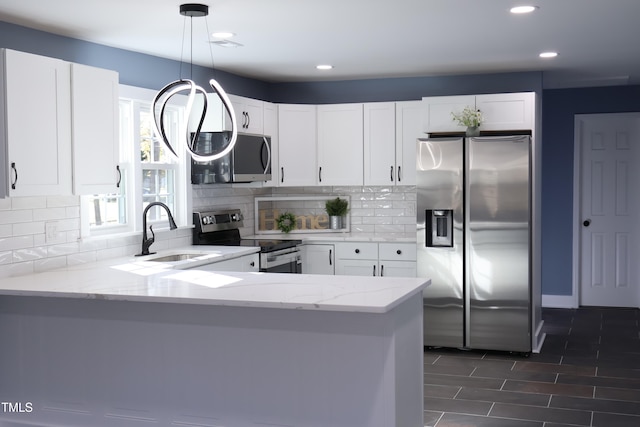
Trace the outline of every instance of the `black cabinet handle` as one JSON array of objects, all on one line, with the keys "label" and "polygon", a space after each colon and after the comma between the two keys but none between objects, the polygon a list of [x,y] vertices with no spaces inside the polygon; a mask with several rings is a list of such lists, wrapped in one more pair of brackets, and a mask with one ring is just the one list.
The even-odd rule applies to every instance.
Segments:
[{"label": "black cabinet handle", "polygon": [[376,265],[373,265],[373,276],[376,276]]},{"label": "black cabinet handle", "polygon": [[122,173],[119,165],[116,165],[116,170],[118,174],[118,177],[116,185],[117,188],[120,188],[120,186],[122,179]]},{"label": "black cabinet handle", "polygon": [[396,252],[399,256],[400,255],[402,254],[402,251],[398,249]]},{"label": "black cabinet handle", "polygon": [[285,182],[284,181],[284,169],[285,168],[281,167],[281,183]]},{"label": "black cabinet handle", "polygon": [[588,219],[584,221],[583,222],[583,226],[588,227],[590,226],[591,222],[591,221],[592,220]]},{"label": "black cabinet handle", "polygon": [[322,171],[322,167],[319,167],[319,171],[318,176],[319,182],[322,182],[322,177],[321,175]]},{"label": "black cabinet handle", "polygon": [[329,253],[329,265],[332,265],[332,251],[330,248]]},{"label": "black cabinet handle", "polygon": [[250,266],[253,267],[255,266],[255,262],[253,260],[251,263],[250,261]]},{"label": "black cabinet handle", "polygon": [[17,168],[15,162],[12,162],[11,165],[11,169],[13,170],[15,177],[15,179],[11,185],[11,187],[14,191],[16,188],[16,186],[18,178]]},{"label": "black cabinet handle", "polygon": [[401,174],[401,166],[398,166],[397,176],[397,180],[399,183],[402,179]]},{"label": "black cabinet handle", "polygon": [[355,253],[358,254],[360,253],[360,250],[359,249],[355,249]]},{"label": "black cabinet handle", "polygon": [[390,181],[392,182],[394,181],[394,177],[393,175],[394,169],[393,164],[390,168]]},{"label": "black cabinet handle", "polygon": [[246,124],[245,128],[249,128],[250,126],[250,116],[248,112],[245,112],[246,116]]},{"label": "black cabinet handle", "polygon": [[380,277],[383,277],[384,275],[384,265],[381,265],[380,272]]}]

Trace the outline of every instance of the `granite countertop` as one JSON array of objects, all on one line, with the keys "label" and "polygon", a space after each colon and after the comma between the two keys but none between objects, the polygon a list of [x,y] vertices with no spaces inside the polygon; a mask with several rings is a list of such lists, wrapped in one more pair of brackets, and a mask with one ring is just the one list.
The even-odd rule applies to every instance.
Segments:
[{"label": "granite countertop", "polygon": [[[142,257],[127,257],[34,274],[3,279],[0,285],[0,295],[78,298],[148,302],[312,310],[381,313],[387,312],[426,287],[431,282],[423,278],[398,278],[262,273],[214,272],[184,268],[196,267],[214,259],[222,260],[256,252],[257,248],[222,247],[218,246],[191,247],[164,251],[152,256]],[[193,259],[170,263],[149,261],[149,258],[185,252],[203,254]]]}]

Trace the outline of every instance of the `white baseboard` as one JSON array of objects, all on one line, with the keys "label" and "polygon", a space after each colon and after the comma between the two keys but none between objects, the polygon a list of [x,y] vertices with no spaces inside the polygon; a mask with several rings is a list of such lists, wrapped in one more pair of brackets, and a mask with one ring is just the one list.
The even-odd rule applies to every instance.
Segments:
[{"label": "white baseboard", "polygon": [[573,295],[542,295],[542,308],[578,308],[577,303]]}]

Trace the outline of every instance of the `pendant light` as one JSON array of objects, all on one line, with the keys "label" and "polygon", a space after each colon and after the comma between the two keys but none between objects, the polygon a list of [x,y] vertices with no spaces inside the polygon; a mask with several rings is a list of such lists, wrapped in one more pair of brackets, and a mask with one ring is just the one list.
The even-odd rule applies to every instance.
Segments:
[{"label": "pendant light", "polygon": [[[187,104],[185,110],[184,123],[188,123],[190,116],[199,113],[193,111],[194,98],[200,93],[204,99],[203,107],[200,113],[200,117],[196,130],[191,135],[187,128],[183,140],[193,159],[199,162],[206,162],[218,159],[228,154],[234,147],[237,137],[237,131],[235,114],[232,104],[222,86],[214,79],[210,79],[209,84],[220,99],[230,117],[231,125],[231,137],[229,142],[222,151],[205,155],[199,154],[194,150],[207,112],[207,94],[204,88],[198,85],[192,79],[185,79],[181,77],[177,80],[171,82],[161,89],[154,98],[152,105],[152,111],[153,119],[152,124],[155,135],[159,138],[173,155],[178,157],[176,150],[167,137],[164,124],[164,113],[167,102],[175,95],[188,90]],[[201,4],[181,4],[180,9],[180,14],[193,20],[194,17],[206,17],[208,13],[208,6]],[[193,28],[191,24],[191,39],[192,39]],[[191,41],[191,51],[194,49]],[[191,67],[193,62],[191,58]]]}]

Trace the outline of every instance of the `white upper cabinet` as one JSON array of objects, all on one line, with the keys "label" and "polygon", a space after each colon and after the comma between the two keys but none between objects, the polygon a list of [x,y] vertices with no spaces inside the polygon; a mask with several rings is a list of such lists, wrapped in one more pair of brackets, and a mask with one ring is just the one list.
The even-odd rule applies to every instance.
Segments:
[{"label": "white upper cabinet", "polygon": [[534,130],[535,93],[531,92],[526,93],[512,93],[481,95],[476,95],[475,106],[482,112],[483,120],[481,129],[488,130]]},{"label": "white upper cabinet", "polygon": [[[262,135],[264,134],[263,101],[234,95],[228,95],[235,111],[237,130],[238,132],[251,134]],[[230,129],[230,122],[228,119],[228,115],[225,114],[226,119],[226,129]]]},{"label": "white upper cabinet", "polygon": [[70,64],[60,60],[4,49],[1,56],[2,84],[0,90],[0,150],[2,158],[3,170],[1,196],[65,195],[71,193],[71,147]]},{"label": "white upper cabinet", "polygon": [[465,131],[466,128],[457,124],[452,117],[452,112],[459,113],[466,107],[474,108],[475,104],[475,96],[445,96],[443,97],[431,97],[423,98],[425,104],[425,114],[424,131],[429,132],[446,132]]},{"label": "white upper cabinet", "polygon": [[415,164],[415,153],[416,139],[424,135],[422,131],[425,114],[425,104],[421,101],[407,101],[398,103],[389,102],[364,104],[364,185],[415,185],[416,181]]},{"label": "white upper cabinet", "polygon": [[425,108],[425,103],[422,101],[406,101],[396,103],[396,172],[396,185],[416,185],[416,142],[417,138],[427,136],[424,132]]},{"label": "white upper cabinet", "polygon": [[452,117],[452,112],[461,112],[466,106],[480,110],[483,117],[483,121],[480,127],[480,131],[501,130],[533,130],[535,126],[535,92],[523,92],[521,93],[509,93],[463,96],[428,97],[422,98],[426,105],[426,113],[425,130],[430,133],[439,132],[465,132],[465,127],[457,124]]},{"label": "white upper cabinet", "polygon": [[396,106],[394,102],[382,102],[378,103],[364,103],[364,185],[384,186],[397,184],[398,171],[396,159]]},{"label": "white upper cabinet", "polygon": [[278,185],[283,187],[298,186],[312,186],[316,184],[316,105],[279,104],[278,109],[278,159],[279,163],[278,178]]},{"label": "white upper cabinet", "polygon": [[318,171],[318,184],[323,186],[358,185],[363,185],[363,104],[335,104],[333,105],[317,105],[317,117],[318,137],[317,141]]},{"label": "white upper cabinet", "polygon": [[120,184],[119,155],[118,72],[76,64],[71,64],[72,143],[73,161],[73,194],[115,193]]},{"label": "white upper cabinet", "polygon": [[269,187],[277,186],[279,177],[279,159],[277,154],[279,148],[278,125],[278,116],[276,104],[265,102],[263,104],[264,109],[263,112],[264,134],[271,137],[271,171],[272,177],[270,181],[266,181],[262,184]]}]

